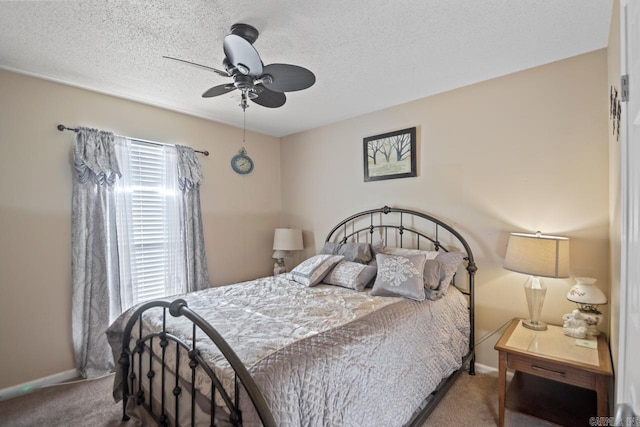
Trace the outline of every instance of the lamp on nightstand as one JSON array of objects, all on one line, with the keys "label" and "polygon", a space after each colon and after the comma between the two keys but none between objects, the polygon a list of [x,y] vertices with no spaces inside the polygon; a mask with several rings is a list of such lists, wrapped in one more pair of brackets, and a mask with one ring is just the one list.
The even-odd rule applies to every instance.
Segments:
[{"label": "lamp on nightstand", "polygon": [[286,272],[286,268],[284,260],[289,254],[290,251],[299,250],[303,249],[302,233],[300,229],[279,228],[275,229],[273,247],[274,251],[272,258],[276,259],[276,262],[274,266],[274,276]]},{"label": "lamp on nightstand", "polygon": [[[607,304],[607,299],[604,293],[594,285],[597,279],[588,277],[575,277],[576,283],[567,294],[567,299],[577,304],[578,308],[571,313],[563,315],[563,320],[565,321],[564,330],[565,335],[574,336],[581,339],[585,336],[596,336],[600,333],[597,328],[602,318],[602,314],[598,309],[598,305]],[[584,328],[580,330],[580,325]]]},{"label": "lamp on nightstand", "polygon": [[538,232],[534,234],[510,233],[504,265],[505,269],[530,275],[524,285],[530,319],[522,321],[524,327],[535,330],[547,330],[547,324],[539,320],[547,288],[540,277],[557,278],[569,277],[569,239],[565,237],[546,236]]}]

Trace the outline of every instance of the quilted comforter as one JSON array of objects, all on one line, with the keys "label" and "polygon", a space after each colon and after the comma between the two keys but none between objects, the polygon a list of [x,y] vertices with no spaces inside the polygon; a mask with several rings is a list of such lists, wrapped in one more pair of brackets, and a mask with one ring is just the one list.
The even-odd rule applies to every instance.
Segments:
[{"label": "quilted comforter", "polygon": [[[247,367],[266,399],[279,426],[388,426],[403,425],[440,381],[461,366],[462,357],[468,350],[469,324],[466,299],[454,287],[440,300],[419,302],[399,298],[370,296],[369,291],[361,292],[329,285],[308,288],[288,279],[287,274],[233,285],[215,288],[180,296],[188,302],[190,308],[208,321],[227,341]],[[228,390],[232,390],[233,372],[224,358],[203,333],[195,343]],[[116,360],[119,355],[123,329],[135,307],[117,319],[107,332]],[[191,344],[191,323],[184,318],[172,319],[167,330]],[[261,425],[247,397],[240,395],[244,425]],[[160,310],[144,315],[144,333],[161,330],[162,318]],[[196,387],[206,397],[210,388],[208,376],[196,377]],[[190,381],[191,371],[186,362],[180,366],[180,376]],[[114,386],[114,395],[118,396],[121,385],[119,376]],[[169,366],[173,366],[171,354]]]}]

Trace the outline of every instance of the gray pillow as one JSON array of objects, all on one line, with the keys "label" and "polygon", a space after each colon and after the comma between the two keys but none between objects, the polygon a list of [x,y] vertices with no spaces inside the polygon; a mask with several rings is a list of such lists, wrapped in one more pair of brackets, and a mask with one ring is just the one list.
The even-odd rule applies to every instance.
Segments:
[{"label": "gray pillow", "polygon": [[323,279],[323,283],[340,286],[360,291],[364,290],[367,284],[372,281],[372,280],[376,274],[376,268],[372,266],[367,265],[343,260],[336,265],[327,276]]},{"label": "gray pillow", "polygon": [[464,254],[460,253],[450,253],[442,252],[433,260],[427,260],[425,264],[424,273],[425,294],[427,299],[434,300],[440,299],[446,292],[452,282],[453,278],[464,258]]},{"label": "gray pillow", "polygon": [[291,279],[299,283],[308,287],[314,286],[322,280],[337,263],[341,261],[344,257],[340,255],[334,255],[324,254],[322,255],[316,255],[304,261],[293,269],[290,274]]},{"label": "gray pillow", "polygon": [[371,295],[384,296],[398,296],[421,301],[425,299],[425,292],[423,276],[424,266],[427,257],[423,254],[407,255],[406,256],[379,254],[376,255],[376,260],[378,267],[378,271]]},{"label": "gray pillow", "polygon": [[357,243],[353,242],[349,243],[344,243],[326,242],[320,252],[322,254],[343,255],[345,260],[348,261],[364,264],[368,263],[372,259],[371,250],[371,245],[368,243]]},{"label": "gray pillow", "polygon": [[434,301],[442,298],[444,294],[440,291],[435,289],[425,288],[425,293],[426,299],[428,299]]},{"label": "gray pillow", "polygon": [[446,274],[443,266],[440,262],[435,259],[430,259],[425,262],[423,276],[425,289],[437,290],[440,285],[441,281],[445,279]]},{"label": "gray pillow", "polygon": [[369,265],[377,267],[376,256],[379,253],[381,253],[385,246],[384,247],[384,242],[383,240],[379,240],[376,242],[371,243],[371,252],[372,258],[368,263]]}]

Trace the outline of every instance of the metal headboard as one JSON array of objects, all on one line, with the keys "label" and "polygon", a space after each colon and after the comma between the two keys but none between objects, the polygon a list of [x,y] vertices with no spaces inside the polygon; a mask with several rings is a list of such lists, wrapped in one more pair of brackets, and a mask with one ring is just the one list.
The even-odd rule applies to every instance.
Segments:
[{"label": "metal headboard", "polygon": [[[327,235],[326,242],[334,241],[345,243],[349,241],[375,243],[375,236],[378,232],[378,240],[382,240],[384,245],[388,245],[392,237],[394,246],[403,247],[408,240],[413,248],[426,250],[429,248],[421,247],[421,242],[426,241],[434,251],[442,250],[446,252],[453,250],[465,253],[466,268],[468,275],[468,282],[463,286],[453,283],[462,293],[468,297],[468,305],[470,320],[470,336],[469,347],[470,361],[469,372],[473,375],[475,362],[474,347],[475,334],[474,327],[474,307],[475,303],[474,288],[474,277],[477,270],[472,251],[469,245],[462,235],[452,227],[439,219],[424,213],[407,209],[385,207],[364,211],[353,215],[340,222]],[[426,231],[430,226],[431,230]]]}]

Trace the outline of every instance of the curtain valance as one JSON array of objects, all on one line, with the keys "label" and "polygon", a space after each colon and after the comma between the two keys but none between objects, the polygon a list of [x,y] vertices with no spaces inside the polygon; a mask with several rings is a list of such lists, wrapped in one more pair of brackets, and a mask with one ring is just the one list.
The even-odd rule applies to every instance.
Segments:
[{"label": "curtain valance", "polygon": [[74,146],[74,165],[77,177],[80,182],[84,182],[91,177],[99,185],[107,184],[111,187],[114,183],[116,178],[121,176],[117,158],[115,154],[113,133],[84,127],[80,127],[76,135],[76,142]]}]

